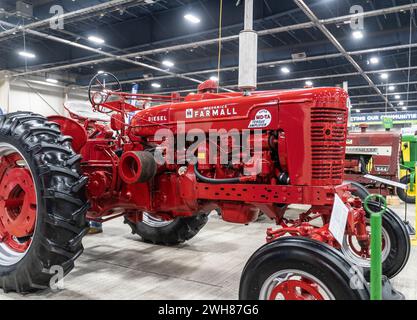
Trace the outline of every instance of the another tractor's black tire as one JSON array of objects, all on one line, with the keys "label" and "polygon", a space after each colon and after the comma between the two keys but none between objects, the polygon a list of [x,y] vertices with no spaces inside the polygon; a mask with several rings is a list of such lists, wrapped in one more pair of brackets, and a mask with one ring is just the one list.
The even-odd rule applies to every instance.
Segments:
[{"label": "another tractor's black tire", "polygon": [[[325,292],[330,292],[331,299],[342,300],[369,300],[369,293],[367,287],[360,274],[355,275],[350,265],[338,251],[323,243],[313,240],[301,237],[288,237],[279,239],[263,246],[254,253],[247,263],[243,271],[240,282],[239,297],[242,300],[256,300],[270,298],[270,291],[266,289],[269,283],[274,283],[279,284],[274,277],[277,273],[291,271],[300,273],[315,279],[326,287]],[[356,289],[350,287],[354,282]],[[280,278],[285,282],[286,277]],[[354,281],[352,282],[352,277],[356,277]]]},{"label": "another tractor's black tire", "polygon": [[143,222],[135,223],[132,222],[126,218],[125,221],[132,229],[132,234],[138,234],[145,242],[149,242],[155,244],[171,246],[180,244],[185,242],[196,236],[199,231],[205,226],[208,221],[208,214],[199,214],[191,217],[180,217],[168,222],[160,221],[160,225],[158,225],[158,220],[155,219],[153,224]]},{"label": "another tractor's black tire", "polygon": [[368,190],[361,184],[357,182],[351,181],[344,181],[344,183],[348,183],[352,185],[356,190],[351,192],[353,195],[358,197],[363,201],[364,201],[366,197],[370,194]]},{"label": "another tractor's black tire", "polygon": [[[386,249],[386,253],[382,252],[383,256],[382,264],[383,268],[383,274],[389,278],[392,278],[399,274],[406,265],[409,258],[411,247],[410,238],[404,223],[396,213],[389,208],[387,210],[382,217],[382,229],[383,237],[388,237],[389,248]],[[355,256],[351,256],[345,249],[344,256],[350,263],[363,267],[365,276],[369,279],[370,267],[370,262],[355,261]],[[375,212],[380,210],[380,205],[375,202],[369,202],[368,207]],[[345,248],[345,241],[341,248]],[[369,214],[366,215],[369,219]]]},{"label": "another tractor's black tire", "polygon": [[[415,204],[416,198],[415,200],[415,196],[411,196],[407,194],[406,190],[400,189],[402,188],[397,188],[397,194],[400,199],[404,202],[411,204]],[[410,184],[410,175],[403,176],[400,180],[401,183],[408,185]],[[415,184],[414,188],[416,188],[417,187]]]},{"label": "another tractor's black tire", "polygon": [[75,259],[83,252],[82,239],[88,230],[85,215],[88,209],[88,204],[85,198],[84,187],[87,179],[81,176],[79,166],[81,157],[72,150],[71,144],[72,138],[61,134],[59,126],[40,115],[27,112],[19,112],[0,116],[0,142],[14,147],[24,159],[31,173],[36,191],[36,221],[30,245],[21,260],[11,265],[0,265],[0,286],[6,292],[12,291],[24,293],[48,288],[52,277],[56,275],[58,270],[52,271],[51,267],[61,267],[64,275],[68,274],[73,268]]}]

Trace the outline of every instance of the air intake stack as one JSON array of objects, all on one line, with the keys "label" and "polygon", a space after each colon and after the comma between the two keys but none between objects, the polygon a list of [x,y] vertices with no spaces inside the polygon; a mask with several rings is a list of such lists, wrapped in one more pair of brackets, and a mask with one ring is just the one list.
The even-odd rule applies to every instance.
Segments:
[{"label": "air intake stack", "polygon": [[257,86],[257,65],[258,43],[258,35],[253,29],[253,0],[245,0],[244,29],[239,36],[239,52],[239,89],[243,91],[248,91],[255,90]]}]

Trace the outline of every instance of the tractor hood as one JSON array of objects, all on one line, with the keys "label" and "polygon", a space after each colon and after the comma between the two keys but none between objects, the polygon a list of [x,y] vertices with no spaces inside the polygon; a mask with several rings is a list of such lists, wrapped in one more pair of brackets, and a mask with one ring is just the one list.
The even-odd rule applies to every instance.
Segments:
[{"label": "tractor hood", "polygon": [[344,90],[337,88],[315,88],[313,89],[306,89],[279,91],[259,91],[246,96],[241,93],[203,94],[192,94],[187,96],[183,102],[167,104],[152,107],[148,109],[139,111],[133,118],[131,123],[134,128],[134,134],[144,136],[154,135],[156,131],[163,128],[172,130],[176,134],[177,124],[184,124],[186,130],[199,129],[207,132],[211,129],[224,129],[229,130],[235,128],[239,130],[248,129],[277,130],[279,121],[278,106],[283,103],[287,104],[312,102],[323,96],[337,96],[345,100],[347,96]]}]

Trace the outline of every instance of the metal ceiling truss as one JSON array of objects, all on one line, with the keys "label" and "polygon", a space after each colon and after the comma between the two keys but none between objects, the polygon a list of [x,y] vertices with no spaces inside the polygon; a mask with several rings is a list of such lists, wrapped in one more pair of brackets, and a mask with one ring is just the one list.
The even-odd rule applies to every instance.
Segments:
[{"label": "metal ceiling truss", "polygon": [[[275,80],[258,82],[258,86],[262,86],[278,84],[282,83],[303,82],[310,80],[320,80],[332,78],[344,78],[362,75],[358,72],[349,72],[347,73],[333,74],[329,75],[315,76],[310,76],[298,78],[292,78]],[[385,72],[393,72],[406,70],[410,69],[412,70],[417,69],[417,66],[413,66],[410,68],[406,67],[398,69],[395,68],[391,69],[386,69],[365,71],[364,74],[379,74]],[[385,87],[390,85],[394,85],[407,84],[407,82],[395,83],[389,82],[379,84],[374,84],[375,86],[380,87]],[[370,84],[366,85],[353,87],[349,87],[349,90],[354,89],[360,89],[369,88],[372,86]],[[139,79],[134,79],[120,82],[123,83],[133,83],[143,81],[143,77]],[[177,92],[191,92],[195,90],[193,88],[188,89],[180,90]],[[236,83],[231,85],[224,85],[225,88],[236,88]],[[150,80],[157,80],[162,79],[162,77],[155,77]],[[410,84],[417,83],[417,82],[410,82]]]},{"label": "metal ceiling truss", "polygon": [[393,109],[395,109],[394,107],[388,99],[380,90],[374,83],[370,77],[366,74],[362,68],[356,61],[345,49],[329,30],[323,23],[311,10],[305,3],[303,0],[293,0],[297,5],[307,16],[314,24],[318,29],[322,31],[322,32],[344,57],[348,60],[357,71],[366,81],[389,106]]},{"label": "metal ceiling truss", "polygon": [[[107,12],[111,10],[131,5],[133,6],[142,5],[146,5],[146,0],[113,0],[107,2],[73,11],[66,13],[61,16],[62,19],[68,20],[72,19],[89,18],[89,15],[98,13],[103,12]],[[21,32],[25,30],[32,30],[38,28],[46,27],[50,25],[50,19],[46,19],[37,21],[24,26],[18,26],[10,27],[11,29],[4,31],[0,33],[0,39],[1,39],[7,36],[13,35],[18,32]]]},{"label": "metal ceiling truss", "polygon": [[[260,36],[271,35],[278,33],[315,27],[319,28],[336,48],[340,53],[310,57],[300,60],[294,60],[290,59],[271,62],[261,63],[260,67],[268,66],[274,64],[279,64],[290,63],[301,61],[309,61],[334,58],[339,57],[344,57],[354,66],[357,71],[356,73],[339,74],[328,76],[324,76],[321,78],[342,77],[354,75],[361,75],[368,83],[386,103],[390,103],[387,99],[373,82],[366,74],[375,71],[364,72],[357,62],[352,58],[352,55],[363,54],[379,51],[398,50],[411,47],[410,45],[404,45],[363,50],[352,52],[347,52],[330,32],[325,25],[345,22],[358,17],[372,17],[394,13],[417,8],[417,3],[369,11],[359,14],[348,15],[327,19],[318,19],[306,4],[301,0],[294,0],[303,12],[309,17],[311,21],[294,25],[282,26],[275,28],[257,31]],[[191,72],[180,74],[168,71],[133,59],[137,56],[143,56],[210,45],[218,43],[218,39],[211,39],[137,52],[121,55],[117,55],[99,50],[68,40],[33,30],[33,28],[39,28],[49,24],[49,19],[47,19],[24,26],[17,27],[6,22],[1,22],[12,29],[0,33],[0,40],[5,37],[18,31],[23,31],[34,36],[43,38],[69,45],[105,56],[105,58],[85,61],[77,63],[18,73],[13,76],[25,76],[31,74],[63,70],[71,68],[115,61],[125,62],[166,74],[166,76],[156,77],[151,80],[176,77],[199,83],[202,81],[188,76],[213,72],[213,70],[206,70]],[[69,19],[78,16],[89,14],[124,4],[124,5],[139,1],[123,0],[117,0],[104,3],[100,5],[82,9],[65,14],[64,17]],[[311,78],[307,78],[276,80],[278,81],[266,81],[258,84],[263,85],[276,83],[308,80]],[[223,37],[222,42],[228,42],[238,40],[238,35],[232,35]],[[238,67],[222,68],[222,71],[232,71]],[[138,79],[135,81],[144,81],[144,79]],[[417,44],[411,44],[415,48]],[[127,82],[132,82],[136,80],[130,80]],[[319,79],[322,77],[313,77]],[[232,85],[227,87],[232,88]]]},{"label": "metal ceiling truss", "polygon": [[[46,68],[18,73],[14,76],[25,76],[30,74],[57,71],[83,66],[88,66],[94,64],[111,62],[111,61],[136,58],[138,56],[142,57],[147,55],[151,55],[204,46],[215,44],[218,44],[219,39],[215,38],[195,42],[170,46],[154,49],[130,53],[118,56],[114,54],[105,58],[91,60],[54,67]],[[360,16],[363,17],[370,17],[403,11],[417,8],[417,3],[411,4],[364,12],[363,14],[359,14],[347,15],[328,19],[318,20],[321,25],[338,23],[351,20]],[[307,22],[294,25],[286,26],[258,31],[258,35],[262,36],[307,28],[315,27],[314,22]],[[222,43],[238,40],[239,36],[236,35],[222,37]],[[370,53],[368,52],[384,51],[384,48],[376,48],[378,49],[362,50],[360,54]],[[401,47],[408,48],[409,44],[402,46],[397,46],[397,49],[401,49]],[[30,24],[24,28],[30,33],[29,27],[34,24]],[[4,33],[9,31],[0,32],[0,40]],[[38,24],[43,25],[42,21],[38,22]],[[102,55],[103,55],[103,52],[95,52]],[[343,52],[338,55],[343,56]],[[49,23],[48,19],[45,23]],[[413,44],[413,46],[417,46],[417,44]],[[348,55],[352,53],[347,53]]]},{"label": "metal ceiling truss", "polygon": [[[267,67],[283,65],[287,64],[321,60],[339,58],[345,56],[341,53],[336,53],[332,54],[328,54],[308,57],[301,59],[290,59],[280,60],[258,63],[258,67]],[[143,78],[134,79],[123,81],[123,83],[136,82],[144,82],[167,79],[171,78],[173,77],[168,75],[166,76],[159,76],[147,79]],[[206,74],[213,73],[217,72],[217,69],[209,69],[205,70],[201,70],[183,73],[181,75],[185,76],[189,76]],[[392,51],[404,49],[417,47],[417,43],[414,43],[410,45],[399,45],[387,47],[384,48],[384,51]],[[362,55],[365,53],[380,52],[380,47],[371,49],[348,52],[349,55]],[[364,73],[381,73],[393,71],[398,71],[409,70],[408,66],[403,68],[399,68],[379,70],[367,71]],[[238,71],[238,65],[234,66],[221,68],[220,72]],[[14,76],[19,76],[32,74],[37,72],[30,72],[17,74]],[[75,67],[84,66],[89,66],[89,64],[83,62]],[[42,71],[38,72],[50,72],[51,70],[47,68]],[[62,67],[57,67],[54,71],[58,70]],[[410,68],[415,70],[415,67]]]}]

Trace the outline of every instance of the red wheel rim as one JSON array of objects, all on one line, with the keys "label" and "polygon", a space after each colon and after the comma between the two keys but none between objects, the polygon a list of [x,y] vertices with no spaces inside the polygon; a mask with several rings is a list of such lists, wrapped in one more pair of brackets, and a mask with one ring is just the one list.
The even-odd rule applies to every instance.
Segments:
[{"label": "red wheel rim", "polygon": [[27,251],[31,243],[36,224],[37,202],[36,190],[31,173],[27,164],[24,159],[15,147],[4,143],[0,143],[0,264],[7,265],[13,264],[20,260]]},{"label": "red wheel rim", "polygon": [[328,287],[323,282],[313,275],[306,271],[294,269],[285,269],[278,271],[265,280],[265,281],[260,289],[259,299],[262,300],[335,300],[335,297]]},{"label": "red wheel rim", "polygon": [[[354,255],[363,259],[370,260],[371,255],[370,248],[370,241],[368,241],[368,246],[364,247],[361,247],[356,239],[356,235],[347,235],[347,244]],[[381,249],[383,253],[386,248],[386,238],[384,233],[383,232],[382,239],[382,245]]]},{"label": "red wheel rim", "polygon": [[284,300],[324,300],[324,298],[319,291],[319,286],[315,283],[303,278],[299,280],[287,280],[282,282],[275,287],[273,289],[269,297],[269,300],[277,300],[278,296]]}]

